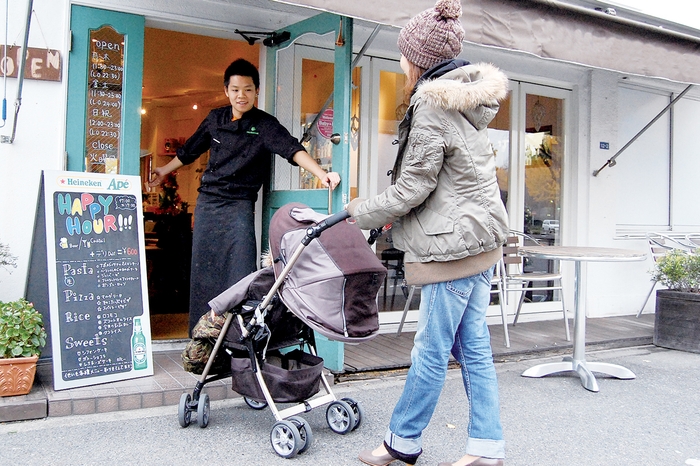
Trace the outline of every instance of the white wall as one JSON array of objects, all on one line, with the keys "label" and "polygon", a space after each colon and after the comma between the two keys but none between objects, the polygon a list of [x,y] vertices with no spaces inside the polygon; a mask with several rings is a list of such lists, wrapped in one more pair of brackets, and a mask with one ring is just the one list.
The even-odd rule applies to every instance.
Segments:
[{"label": "white wall", "polygon": [[[619,182],[616,217],[618,226],[636,228],[648,226],[654,229],[664,229],[668,227],[669,221],[670,141],[670,113],[667,112],[620,155],[614,168]],[[666,92],[655,92],[641,88],[619,87],[618,107],[621,116],[618,145],[622,146],[638,134],[670,101],[670,94]]]},{"label": "white wall", "polygon": [[[582,236],[577,244],[582,245],[631,249],[646,252],[646,243],[638,239],[621,239],[617,238],[618,200],[632,187],[628,184],[634,181],[623,164],[605,168],[595,178],[591,173],[603,166],[620,148],[627,140],[621,142],[621,121],[629,121],[630,115],[621,112],[618,105],[620,75],[612,72],[597,70],[591,72],[590,113],[590,137],[586,142],[590,155],[590,162],[587,166],[581,166],[578,174],[582,204],[587,205],[588,213],[579,232]],[[647,273],[649,267],[646,261],[636,262],[591,262],[587,264],[587,315],[594,317],[635,314],[648,291],[649,277]],[[610,143],[609,150],[600,149],[600,142]]]},{"label": "white wall", "polygon": [[700,174],[700,144],[698,140],[698,133],[700,118],[700,98],[685,98],[678,102],[673,110],[674,120],[673,160],[672,179],[673,184],[672,203],[672,221],[677,230],[700,231],[700,184],[697,179]]},{"label": "white wall", "polygon": [[[35,13],[30,26],[29,47],[57,49],[61,51],[62,82],[49,82],[24,79],[15,138],[13,144],[0,144],[0,242],[9,245],[13,254],[19,258],[18,267],[10,273],[0,268],[0,300],[9,301],[24,295],[41,169],[64,169],[65,110],[67,75],[67,42],[68,2],[53,0],[35,0],[33,6]],[[8,39],[11,45],[22,45],[26,22],[27,0],[14,0],[9,3],[9,18]],[[16,78],[7,78],[7,120],[0,130],[0,135],[11,137],[18,83]],[[4,43],[5,28],[4,20],[0,26]]]},{"label": "white wall", "polygon": [[[600,168],[627,143],[669,103],[673,91],[682,88],[667,82],[635,79],[633,84],[615,73],[594,70],[592,74],[591,103],[591,166],[588,172],[581,170],[578,177],[583,184],[588,177],[589,188],[588,242],[578,242],[583,244],[649,251],[644,235],[649,230],[687,232],[700,230],[700,209],[697,204],[700,189],[696,175],[700,166],[696,144],[697,122],[700,117],[700,99],[691,93],[677,104],[673,112],[664,115],[616,159],[617,165],[603,169],[597,177],[591,177],[592,170]],[[648,257],[645,261],[620,263],[591,263],[588,267],[588,315],[593,316],[636,314],[651,286],[652,259]],[[610,151],[604,151],[598,147],[601,141],[610,142]],[[645,311],[653,311],[655,303],[653,297],[646,304]]]}]

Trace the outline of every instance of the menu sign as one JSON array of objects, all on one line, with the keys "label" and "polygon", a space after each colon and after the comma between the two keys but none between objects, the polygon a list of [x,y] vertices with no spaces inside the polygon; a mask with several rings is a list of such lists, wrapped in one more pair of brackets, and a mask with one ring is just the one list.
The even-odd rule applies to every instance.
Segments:
[{"label": "menu sign", "polygon": [[54,386],[56,390],[144,376],[153,374],[145,263],[144,236],[142,226],[140,177],[134,176],[45,171],[44,176],[44,191],[51,333],[54,374]]},{"label": "menu sign", "polygon": [[86,136],[86,172],[117,174],[119,170],[121,124],[122,120],[122,90],[124,74],[124,58],[125,36],[119,33],[109,26],[104,26],[99,29],[90,31],[89,67],[87,97]]}]

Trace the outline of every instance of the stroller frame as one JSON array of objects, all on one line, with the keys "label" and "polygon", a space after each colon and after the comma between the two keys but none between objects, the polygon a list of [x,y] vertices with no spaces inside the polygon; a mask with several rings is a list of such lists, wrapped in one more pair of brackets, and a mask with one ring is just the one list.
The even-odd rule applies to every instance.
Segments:
[{"label": "stroller frame", "polygon": [[[320,379],[326,394],[312,397],[284,409],[278,409],[263,377],[261,365],[265,351],[269,350],[290,348],[294,346],[307,347],[311,355],[317,356],[313,330],[305,324],[303,336],[280,342],[270,348],[265,347],[262,353],[256,350],[256,343],[262,340],[266,335],[265,317],[271,308],[277,292],[305,248],[324,231],[339,222],[349,218],[348,212],[344,210],[325,219],[316,225],[307,227],[304,237],[262,301],[253,306],[249,302],[228,311],[226,318],[208,361],[192,393],[182,393],[178,408],[178,419],[181,427],[187,427],[191,421],[191,413],[196,411],[198,427],[205,428],[209,424],[210,402],[208,394],[201,392],[207,383],[230,377],[232,372],[209,375],[222,347],[228,331],[235,317],[240,328],[242,336],[239,344],[234,349],[247,349],[258,385],[265,399],[265,403],[243,396],[244,400],[248,406],[254,409],[262,409],[269,407],[276,421],[271,430],[270,441],[275,453],[285,458],[291,458],[305,451],[311,446],[313,437],[310,425],[298,415],[327,404],[326,419],[329,427],[336,433],[344,435],[358,428],[363,418],[363,411],[357,402],[349,398],[337,399],[325,375],[321,372]],[[249,321],[245,322],[241,311],[249,312],[253,309],[252,316]],[[230,348],[226,348],[227,353],[231,354]]]}]

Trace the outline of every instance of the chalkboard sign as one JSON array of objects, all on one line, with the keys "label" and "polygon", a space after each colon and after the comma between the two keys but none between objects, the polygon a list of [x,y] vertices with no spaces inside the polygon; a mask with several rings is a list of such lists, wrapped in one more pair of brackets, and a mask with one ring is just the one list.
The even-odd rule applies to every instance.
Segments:
[{"label": "chalkboard sign", "polygon": [[44,214],[45,218],[51,338],[53,354],[54,388],[58,390],[144,376],[153,374],[143,231],[140,177],[89,173],[45,171],[43,177]]}]

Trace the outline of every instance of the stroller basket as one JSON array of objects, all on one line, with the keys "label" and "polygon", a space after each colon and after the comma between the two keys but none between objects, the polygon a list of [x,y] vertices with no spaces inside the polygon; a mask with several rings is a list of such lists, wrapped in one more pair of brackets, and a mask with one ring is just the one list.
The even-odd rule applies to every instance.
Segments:
[{"label": "stroller basket", "polygon": [[[265,361],[261,366],[262,376],[274,401],[280,403],[300,402],[315,395],[320,390],[320,379],[322,375],[323,359],[295,348],[295,350],[284,354],[277,352],[268,353]],[[253,400],[264,402],[265,398],[253,371],[250,358],[246,356],[242,357],[231,357],[232,389],[236,392]]]}]

